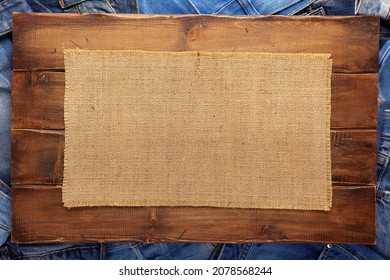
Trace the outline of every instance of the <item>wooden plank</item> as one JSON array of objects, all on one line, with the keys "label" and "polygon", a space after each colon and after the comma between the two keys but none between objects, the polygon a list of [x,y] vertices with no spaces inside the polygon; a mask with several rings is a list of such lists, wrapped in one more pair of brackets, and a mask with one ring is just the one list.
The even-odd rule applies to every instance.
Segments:
[{"label": "wooden plank", "polygon": [[65,84],[64,73],[56,72],[46,72],[13,72],[12,79],[12,127],[17,128],[57,129],[64,129],[64,96]]},{"label": "wooden plank", "polygon": [[355,187],[346,187],[340,186],[334,187],[333,207],[330,212],[320,211],[300,211],[245,209],[170,207],[107,207],[73,208],[69,209],[62,207],[61,187],[15,186],[13,190],[13,216],[12,241],[28,243],[41,242],[113,241],[124,240],[134,240],[148,242],[173,241],[222,242],[268,242],[272,241],[299,242],[373,243],[375,239],[375,209],[373,203],[375,190],[375,186]]},{"label": "wooden plank", "polygon": [[360,74],[356,75],[348,74],[333,74],[332,77],[331,113],[331,128],[371,128],[376,129],[377,125],[377,101],[378,97],[377,74]]},{"label": "wooden plank", "polygon": [[63,172],[64,137],[64,131],[33,130],[12,130],[11,149],[11,178],[13,178],[10,182],[14,185],[23,182],[30,182],[33,184],[62,184]]},{"label": "wooden plank", "polygon": [[135,49],[169,51],[241,51],[283,53],[332,53],[334,72],[354,73],[359,72],[377,72],[379,43],[378,37],[379,21],[378,17],[292,17],[270,16],[240,17],[192,15],[179,16],[115,15],[93,14],[80,15],[68,14],[40,14],[16,13],[13,18],[14,70],[53,69],[64,69],[63,48],[98,49],[108,49],[112,50]]},{"label": "wooden plank", "polygon": [[[12,184],[38,184],[61,185],[63,176],[64,131],[26,130],[12,129]],[[332,174],[332,179],[334,184],[353,184],[370,185],[375,184],[376,162],[375,156],[376,146],[376,130],[335,130],[331,132]]]},{"label": "wooden plank", "polygon": [[[14,72],[12,80],[12,128],[35,129],[64,129],[64,96],[65,80],[63,72],[33,71],[29,72]],[[371,73],[369,74],[333,74],[332,79],[332,105],[331,124],[332,128],[375,128],[377,121],[377,74]]]}]

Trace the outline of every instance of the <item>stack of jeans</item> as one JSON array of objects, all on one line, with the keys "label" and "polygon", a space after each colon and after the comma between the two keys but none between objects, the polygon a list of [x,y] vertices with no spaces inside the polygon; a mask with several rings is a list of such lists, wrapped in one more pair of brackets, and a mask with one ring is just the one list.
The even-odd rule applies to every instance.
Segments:
[{"label": "stack of jeans", "polygon": [[[0,259],[236,259],[384,259],[390,259],[390,171],[387,167],[390,159],[390,40],[390,24],[388,20],[390,5],[390,0],[273,0],[215,0],[211,1],[195,0],[0,0],[0,202]],[[225,15],[293,15],[305,16],[318,15],[381,15],[381,42],[379,76],[379,91],[377,187],[377,242],[376,246],[336,244],[237,244],[187,243],[160,243],[150,244],[135,242],[123,243],[56,244],[34,245],[13,244],[10,240],[11,206],[10,171],[10,100],[12,57],[11,12],[17,12],[31,12],[64,13],[74,12],[83,13],[132,13],[155,14],[202,14]]]}]

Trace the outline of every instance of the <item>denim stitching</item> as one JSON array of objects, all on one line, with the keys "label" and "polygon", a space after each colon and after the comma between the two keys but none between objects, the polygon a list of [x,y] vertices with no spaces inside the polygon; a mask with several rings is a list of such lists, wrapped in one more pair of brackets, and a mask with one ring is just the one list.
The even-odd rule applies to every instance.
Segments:
[{"label": "denim stitching", "polygon": [[277,8],[268,13],[269,14],[273,14],[283,10],[291,6],[292,5],[296,4],[300,1],[298,0],[294,0],[284,6],[280,7]]},{"label": "denim stitching", "polygon": [[[385,159],[385,161],[382,166],[382,169],[378,177],[377,184],[377,185],[379,189],[382,181],[382,179],[384,174],[388,167],[389,159],[389,155],[390,151],[389,149],[387,155],[384,155]],[[384,154],[382,153],[381,153],[382,155]]]},{"label": "denim stitching", "polygon": [[2,196],[8,200],[12,201],[11,200],[11,197],[4,193],[5,192],[0,191],[0,195]]},{"label": "denim stitching", "polygon": [[6,231],[7,232],[11,232],[11,229],[0,223],[0,229],[2,229]]},{"label": "denim stitching", "polygon": [[22,255],[15,258],[16,259],[23,259],[38,258],[36,257],[40,258],[56,254],[61,253],[76,251],[88,250],[92,249],[96,249],[99,247],[95,245],[96,246],[87,246],[70,248],[58,250],[50,251],[40,254]]},{"label": "denim stitching", "polygon": [[236,0],[233,0],[221,8],[216,12],[213,14],[218,14],[223,12],[233,5],[235,2],[236,4]]},{"label": "denim stitching", "polygon": [[365,258],[362,258],[357,252],[356,255],[351,253],[350,251],[345,248],[341,245],[333,245],[333,247],[337,247],[338,248],[351,257],[356,260],[361,260]]},{"label": "denim stitching", "polygon": [[242,0],[237,0],[238,2],[242,7],[248,16],[249,14],[250,16],[250,11],[247,6]]},{"label": "denim stitching", "polygon": [[191,0],[186,0],[189,5],[194,9],[196,13],[201,14],[200,12],[192,2]]},{"label": "denim stitching", "polygon": [[4,187],[5,190],[9,192],[13,191],[11,189],[11,188],[0,179],[0,186]]},{"label": "denim stitching", "polygon": [[308,2],[307,3],[302,5],[302,6],[297,7],[295,10],[291,11],[288,15],[293,15],[309,6],[315,1],[317,0],[312,0]]},{"label": "denim stitching", "polygon": [[116,12],[114,8],[112,6],[110,2],[110,0],[105,0],[107,4],[107,5],[112,11],[112,13],[116,14]]},{"label": "denim stitching", "polygon": [[327,260],[329,256],[330,250],[332,249],[330,249],[325,246],[324,247],[318,258],[318,260]]},{"label": "denim stitching", "polygon": [[47,8],[47,7],[42,4],[37,0],[33,0],[35,3],[45,10],[50,13],[52,13],[52,11]]},{"label": "denim stitching", "polygon": [[221,260],[221,258],[225,249],[226,245],[226,243],[222,243],[220,249],[219,253],[218,251],[215,259],[217,260]]},{"label": "denim stitching", "polygon": [[246,260],[249,252],[252,245],[252,244],[245,243],[244,245],[243,243],[243,248],[241,253],[238,258],[240,260]]},{"label": "denim stitching", "polygon": [[144,257],[141,252],[138,248],[138,246],[136,247],[132,247],[132,249],[137,257],[139,261],[140,260],[144,260]]}]

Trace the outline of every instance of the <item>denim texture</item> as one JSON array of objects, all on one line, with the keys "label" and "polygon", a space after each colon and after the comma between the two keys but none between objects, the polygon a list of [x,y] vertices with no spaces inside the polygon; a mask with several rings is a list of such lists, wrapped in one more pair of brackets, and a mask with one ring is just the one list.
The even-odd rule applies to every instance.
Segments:
[{"label": "denim texture", "polygon": [[68,12],[77,13],[137,13],[138,9],[137,2],[136,0],[26,0],[29,5],[34,12],[49,13],[61,13],[63,12],[70,13]]},{"label": "denim texture", "polygon": [[[201,0],[169,1],[147,0],[138,0],[140,13],[147,14],[203,14],[226,15],[267,15],[271,14],[278,15],[293,15],[301,13],[306,13],[311,4],[317,1],[315,0],[277,0],[273,1],[265,0],[214,0],[211,5],[210,2]],[[322,13],[318,11],[320,15]]]},{"label": "denim texture", "polygon": [[206,243],[142,243],[136,242],[126,243],[123,242],[119,243],[104,244],[104,254],[103,259],[114,260],[203,260],[212,259],[217,246],[216,244]]},{"label": "denim texture", "polygon": [[138,0],[140,13],[147,14],[203,14],[226,15],[315,15],[354,15],[355,9],[355,0],[277,0],[273,1],[265,0],[213,0],[211,6],[210,2],[201,0],[186,0],[182,1],[176,0],[161,1],[157,0]]},{"label": "denim texture", "polygon": [[384,258],[375,252],[375,251],[364,245],[353,245],[323,244],[313,243],[309,244],[301,243],[282,244],[272,243],[265,243],[263,244],[227,244],[223,245],[217,258],[221,260],[380,260]]},{"label": "denim texture", "polygon": [[389,164],[390,158],[390,41],[388,41],[380,48],[379,73],[379,95],[378,118],[378,143],[377,166],[377,189],[376,198],[377,232],[377,244],[372,248],[386,258],[390,260],[390,168]]},{"label": "denim texture", "polygon": [[375,15],[379,16],[384,19],[389,19],[390,15],[390,0],[356,0],[355,9],[355,13],[358,15]]}]

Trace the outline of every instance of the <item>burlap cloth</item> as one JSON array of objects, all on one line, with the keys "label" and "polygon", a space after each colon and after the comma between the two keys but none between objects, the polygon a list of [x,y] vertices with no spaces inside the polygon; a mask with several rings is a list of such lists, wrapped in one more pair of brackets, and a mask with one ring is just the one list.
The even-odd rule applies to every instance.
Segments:
[{"label": "burlap cloth", "polygon": [[63,189],[63,202],[66,207],[91,206],[195,206],[329,210],[331,205],[330,102],[332,62],[329,54],[275,54],[253,53],[175,52],[65,50],[65,151]]}]

